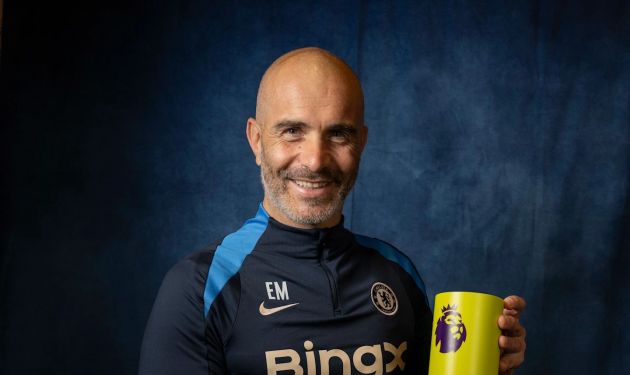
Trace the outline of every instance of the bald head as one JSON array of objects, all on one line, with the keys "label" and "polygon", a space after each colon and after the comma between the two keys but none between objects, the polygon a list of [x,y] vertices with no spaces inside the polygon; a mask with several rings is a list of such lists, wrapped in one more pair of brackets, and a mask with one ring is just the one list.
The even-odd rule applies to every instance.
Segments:
[{"label": "bald head", "polygon": [[363,118],[363,95],[360,83],[353,71],[344,61],[325,50],[313,47],[309,47],[291,51],[283,55],[273,62],[264,74],[261,80],[258,92],[256,110],[256,119],[264,124],[269,111],[276,102],[284,100],[288,97],[300,97],[315,101],[321,98],[335,96],[346,99],[360,114],[361,122]]}]

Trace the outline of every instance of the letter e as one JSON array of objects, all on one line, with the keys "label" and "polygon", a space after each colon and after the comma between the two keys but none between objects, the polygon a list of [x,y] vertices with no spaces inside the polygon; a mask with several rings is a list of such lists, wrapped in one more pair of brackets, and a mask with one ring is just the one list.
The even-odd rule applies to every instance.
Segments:
[{"label": "letter e", "polygon": [[271,300],[275,300],[275,298],[273,295],[272,284],[274,283],[270,282],[265,282],[266,289],[268,296],[269,299]]}]

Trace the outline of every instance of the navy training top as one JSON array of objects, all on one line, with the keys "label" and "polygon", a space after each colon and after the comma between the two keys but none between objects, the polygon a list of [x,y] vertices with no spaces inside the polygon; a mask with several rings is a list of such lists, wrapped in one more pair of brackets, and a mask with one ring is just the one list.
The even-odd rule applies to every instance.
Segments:
[{"label": "navy training top", "polygon": [[351,233],[340,224],[332,228],[303,230],[287,226],[271,218],[260,204],[259,211],[236,232],[226,236],[218,246],[188,256],[173,267],[166,276],[158,293],[144,336],[139,367],[139,374],[296,374],[301,375],[334,374],[423,374],[427,373],[430,348],[432,314],[427,301],[423,282],[409,259],[395,248],[385,242]]}]

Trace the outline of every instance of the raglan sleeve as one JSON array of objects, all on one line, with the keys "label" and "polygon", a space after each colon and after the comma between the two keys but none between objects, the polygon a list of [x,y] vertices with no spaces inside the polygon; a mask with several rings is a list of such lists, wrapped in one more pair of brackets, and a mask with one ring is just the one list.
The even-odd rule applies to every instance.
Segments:
[{"label": "raglan sleeve", "polygon": [[414,327],[414,352],[409,354],[408,368],[404,369],[406,373],[415,374],[428,374],[430,352],[432,335],[432,323],[433,315],[430,307],[428,303],[428,297],[422,280],[413,266],[411,266],[412,272],[408,276],[406,284],[408,293],[412,302],[415,316]]},{"label": "raglan sleeve", "polygon": [[433,315],[431,310],[426,301],[427,301],[423,293],[422,300],[418,302],[418,308],[416,314],[416,338],[418,341],[419,355],[420,361],[419,365],[422,372],[416,372],[419,373],[428,373],[429,360],[432,340],[432,321]]},{"label": "raglan sleeve", "polygon": [[159,290],[145,330],[140,356],[139,375],[159,375],[184,374],[193,375],[222,374],[226,373],[222,342],[220,338],[207,332],[203,296],[208,267],[214,253],[208,251],[195,254],[179,262],[166,275]]}]

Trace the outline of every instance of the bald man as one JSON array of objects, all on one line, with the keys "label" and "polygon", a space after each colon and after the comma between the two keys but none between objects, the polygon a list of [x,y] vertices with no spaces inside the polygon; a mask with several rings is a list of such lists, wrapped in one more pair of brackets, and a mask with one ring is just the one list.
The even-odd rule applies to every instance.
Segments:
[{"label": "bald man", "polygon": [[[343,225],[342,209],[344,200],[355,182],[361,154],[367,141],[368,132],[363,119],[364,107],[362,90],[358,79],[346,63],[328,52],[317,48],[304,48],[284,54],[268,68],[260,82],[255,117],[247,120],[247,137],[260,171],[265,196],[256,214],[239,229],[205,251],[190,255],[169,271],[159,291],[145,332],[140,363],[140,374],[421,374],[427,372],[432,318],[423,282],[409,258],[386,242],[350,233]],[[504,333],[499,342],[502,352],[501,373],[508,374],[524,360],[525,332],[518,319],[525,303],[520,297],[512,296],[505,299],[506,310],[498,323]]]}]

